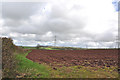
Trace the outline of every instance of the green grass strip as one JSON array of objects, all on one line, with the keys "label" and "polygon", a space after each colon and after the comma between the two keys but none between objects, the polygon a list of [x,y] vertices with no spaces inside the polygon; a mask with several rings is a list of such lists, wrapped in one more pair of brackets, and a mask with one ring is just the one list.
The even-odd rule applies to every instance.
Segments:
[{"label": "green grass strip", "polygon": [[45,65],[39,64],[32,61],[26,58],[26,57],[30,51],[29,51],[25,54],[18,54],[17,53],[16,58],[19,62],[17,66],[18,66],[17,70],[20,74],[24,74],[26,76],[24,77],[31,78],[45,78],[49,77],[49,71]]}]

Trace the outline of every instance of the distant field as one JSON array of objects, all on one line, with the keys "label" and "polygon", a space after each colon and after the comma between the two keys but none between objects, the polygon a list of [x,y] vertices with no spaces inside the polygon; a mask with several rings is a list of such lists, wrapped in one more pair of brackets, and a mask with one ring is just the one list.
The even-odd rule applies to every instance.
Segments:
[{"label": "distant field", "polygon": [[[79,48],[69,47],[39,47],[39,49],[52,50],[79,50],[83,48]],[[38,49],[35,47],[24,47],[26,46],[22,47],[22,48],[27,49]]]},{"label": "distant field", "polygon": [[[51,47],[53,46],[49,47],[50,46],[46,47],[40,47],[39,49],[52,50],[78,50],[85,49],[83,50],[87,49],[94,50],[98,49],[102,50],[107,49],[116,49],[114,48],[98,48],[94,49],[90,48],[83,48],[71,47]],[[38,49],[35,47],[28,47],[24,46],[21,48],[28,49]]]}]

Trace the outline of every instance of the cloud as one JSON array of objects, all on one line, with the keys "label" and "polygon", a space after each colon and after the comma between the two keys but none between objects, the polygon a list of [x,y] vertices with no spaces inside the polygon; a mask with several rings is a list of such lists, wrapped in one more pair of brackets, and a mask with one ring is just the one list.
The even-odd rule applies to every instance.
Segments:
[{"label": "cloud", "polygon": [[64,0],[59,1],[53,0],[53,2],[49,2],[45,3],[41,2],[42,3],[28,2],[8,2],[3,3],[2,12],[2,18],[0,22],[3,26],[1,30],[3,29],[2,36],[6,36],[11,37],[14,39],[16,45],[17,44],[21,41],[25,43],[23,44],[30,45],[35,45],[38,43],[40,43],[44,45],[53,45],[54,43],[54,37],[56,34],[57,38],[57,45],[60,46],[83,46],[85,47],[86,45],[91,46],[95,46],[93,43],[93,45],[88,41],[111,41],[115,40],[116,37],[118,32],[118,28],[117,24],[118,22],[117,17],[118,12],[115,11],[114,6],[112,3],[112,0],[89,0],[91,1],[85,0],[84,1],[78,0],[72,0],[68,1]]}]

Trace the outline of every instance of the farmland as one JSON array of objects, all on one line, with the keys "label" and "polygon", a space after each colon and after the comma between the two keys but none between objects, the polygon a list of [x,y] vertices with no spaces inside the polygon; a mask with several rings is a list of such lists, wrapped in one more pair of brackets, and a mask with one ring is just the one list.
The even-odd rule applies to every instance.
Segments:
[{"label": "farmland", "polygon": [[42,63],[47,63],[47,64],[51,63],[64,64],[64,66],[73,66],[77,65],[90,66],[106,66],[108,67],[113,66],[117,66],[118,60],[117,55],[118,57],[118,50],[32,50],[32,52],[31,52],[25,57],[35,62]]},{"label": "farmland", "polygon": [[33,50],[25,57],[34,62],[35,62],[49,66],[49,68],[50,74],[52,78],[117,78],[118,76],[117,70],[118,56],[118,50],[109,49],[109,50],[77,50],[37,50],[35,49]]},{"label": "farmland", "polygon": [[[81,50],[51,50],[31,49],[27,53],[23,54],[17,54],[16,57],[18,61],[20,61],[18,65],[18,69],[17,70],[19,75],[17,75],[17,78],[117,78],[118,76],[117,68],[118,70],[117,64],[118,60],[117,59],[117,50]],[[104,62],[101,62],[102,61]]]},{"label": "farmland", "polygon": [[0,23],[1,27],[0,28],[0,54],[1,52],[0,59],[0,74],[1,72],[0,78],[3,80],[45,80],[52,80],[56,79],[61,80],[67,80],[65,79],[75,80],[120,80],[120,54],[119,56],[120,48],[120,39],[119,22],[120,4],[119,0],[1,0],[0,4],[1,8]]},{"label": "farmland", "polygon": [[[4,75],[3,74],[3,78],[117,78],[118,76],[118,65],[117,67],[118,61],[118,50],[116,49],[83,49],[79,48],[63,47],[41,47],[38,49],[35,48],[37,47],[19,47],[12,44],[12,40],[11,39],[3,38],[3,53],[2,51],[3,57],[3,62],[1,62],[5,65],[2,67]],[[10,55],[6,55],[8,54],[8,51]],[[6,43],[5,41],[7,41],[7,45]],[[8,60],[9,58],[9,62]],[[13,71],[14,69],[14,73]],[[13,57],[15,58],[12,58]]]}]

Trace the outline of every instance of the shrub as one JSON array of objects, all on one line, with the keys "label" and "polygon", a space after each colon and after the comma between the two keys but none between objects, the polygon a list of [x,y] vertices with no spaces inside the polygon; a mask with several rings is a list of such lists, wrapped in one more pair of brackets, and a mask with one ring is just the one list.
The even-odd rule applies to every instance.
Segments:
[{"label": "shrub", "polygon": [[4,78],[14,78],[16,73],[15,71],[16,65],[15,66],[16,63],[14,58],[14,54],[16,47],[13,43],[12,39],[10,38],[0,38],[0,39],[2,42],[2,73],[3,71],[2,76]]}]

